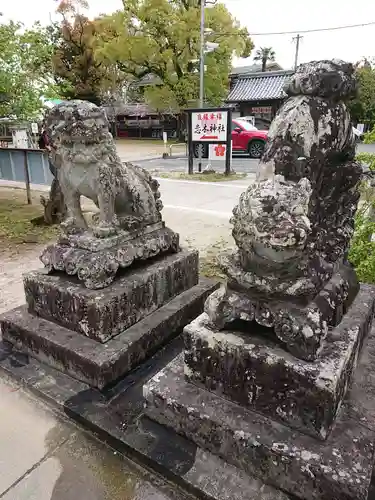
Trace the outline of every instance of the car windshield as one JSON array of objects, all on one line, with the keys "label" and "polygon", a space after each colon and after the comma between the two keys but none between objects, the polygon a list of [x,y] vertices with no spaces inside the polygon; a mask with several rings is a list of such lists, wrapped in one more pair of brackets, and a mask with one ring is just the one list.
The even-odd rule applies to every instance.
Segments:
[{"label": "car windshield", "polygon": [[245,130],[250,131],[258,130],[255,126],[248,122],[247,121],[238,119],[237,121],[240,126]]}]

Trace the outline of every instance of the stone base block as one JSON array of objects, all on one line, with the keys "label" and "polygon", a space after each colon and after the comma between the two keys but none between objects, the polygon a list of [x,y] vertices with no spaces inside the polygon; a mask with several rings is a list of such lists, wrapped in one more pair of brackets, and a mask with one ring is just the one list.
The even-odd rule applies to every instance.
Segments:
[{"label": "stone base block", "polygon": [[184,329],[185,353],[185,372],[187,379],[255,411],[280,421],[320,439],[326,439],[331,429],[345,394],[364,339],[370,329],[375,307],[375,286],[362,285],[357,297],[339,325],[329,332],[324,348],[319,358],[314,362],[308,362],[295,358],[276,343],[276,337],[269,336],[272,329],[262,328],[255,322],[243,322],[240,326],[248,329],[241,332],[233,330],[213,331],[210,327],[207,315],[204,313]]},{"label": "stone base block", "polygon": [[217,283],[206,279],[195,286],[179,295],[167,304],[104,344],[99,343],[56,324],[28,313],[25,306],[19,307],[0,316],[0,322],[3,339],[9,342],[18,350],[33,357],[94,387],[101,389],[123,376],[148,357],[175,335],[193,318],[202,311],[204,302],[208,295],[217,287]]},{"label": "stone base block", "polygon": [[144,261],[164,253],[178,252],[179,246],[179,235],[168,228],[164,227],[164,223],[158,223],[133,232],[122,231],[117,235],[105,238],[97,238],[91,233],[66,237],[62,237],[58,243],[48,246],[41,255],[41,260],[49,272],[56,271],[63,271],[70,275],[76,275],[88,289],[98,289],[105,288],[114,281],[116,275],[121,268],[126,268],[138,261]]},{"label": "stone base block", "polygon": [[26,300],[29,312],[37,315],[45,319],[53,321],[65,327],[102,343],[106,342],[165,304],[179,294],[197,284],[199,279],[198,262],[198,251],[182,251],[176,254],[165,256],[126,271],[104,290],[91,290],[81,285],[75,277],[62,274],[54,274],[50,275],[45,271],[30,272],[24,276],[24,284]]},{"label": "stone base block", "polygon": [[304,500],[366,500],[373,467],[375,433],[356,420],[349,418],[344,412],[336,422],[335,428],[327,441],[321,442],[227,400],[186,381],[184,375],[183,356],[179,355],[145,385],[143,391],[146,402],[146,414],[155,421],[172,429],[191,440],[200,447],[205,448],[248,473],[262,479],[267,483]]}]

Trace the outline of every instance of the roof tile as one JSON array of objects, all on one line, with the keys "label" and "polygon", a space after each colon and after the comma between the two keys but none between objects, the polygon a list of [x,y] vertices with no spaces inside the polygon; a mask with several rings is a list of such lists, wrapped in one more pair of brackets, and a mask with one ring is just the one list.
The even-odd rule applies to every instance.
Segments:
[{"label": "roof tile", "polygon": [[283,90],[284,84],[291,77],[292,72],[288,72],[283,74],[269,74],[268,76],[266,72],[263,76],[258,75],[240,76],[234,85],[227,98],[226,101],[245,101],[264,100],[284,98],[286,95]]}]

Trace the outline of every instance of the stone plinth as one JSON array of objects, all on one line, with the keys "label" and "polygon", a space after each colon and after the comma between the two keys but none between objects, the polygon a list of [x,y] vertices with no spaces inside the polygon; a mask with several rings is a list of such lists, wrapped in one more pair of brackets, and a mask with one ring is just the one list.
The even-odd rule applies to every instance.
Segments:
[{"label": "stone plinth", "polygon": [[155,421],[172,429],[191,440],[197,445],[210,451],[243,470],[250,475],[254,475],[267,483],[304,500],[366,500],[373,468],[375,433],[356,420],[349,418],[344,411],[327,441],[321,442],[225,399],[186,381],[183,368],[183,356],[180,355],[146,384],[143,391],[146,402],[146,414]]},{"label": "stone plinth", "polygon": [[202,311],[204,302],[208,295],[217,287],[217,283],[210,280],[202,280],[198,284],[180,294],[155,311],[109,340],[104,344],[75,332],[55,323],[29,313],[24,305],[0,316],[0,322],[3,339],[11,343],[16,349],[37,359],[94,387],[101,389],[113,383],[151,356],[198,314]]},{"label": "stone plinth", "polygon": [[89,290],[73,276],[68,276],[64,273],[58,274],[49,274],[45,271],[37,271],[26,274],[24,278],[25,294],[29,312],[45,319],[50,320],[92,339],[104,343],[133,325],[184,291],[192,287],[198,283],[198,251],[182,251],[150,262],[138,267],[132,268],[127,271],[113,283],[102,290]]},{"label": "stone plinth", "polygon": [[210,329],[207,315],[204,313],[184,328],[185,352],[185,373],[188,380],[226,397],[244,406],[287,424],[320,439],[326,439],[331,429],[344,396],[364,338],[370,327],[374,311],[375,300],[373,287],[362,285],[359,293],[340,324],[329,332],[324,348],[319,358],[314,362],[307,362],[294,357],[271,337],[272,329],[262,328],[255,322],[251,323],[241,322],[241,331],[230,330],[214,331]]},{"label": "stone plinth", "polygon": [[105,288],[113,282],[118,272],[122,269],[127,268],[137,261],[145,261],[158,255],[179,251],[179,235],[168,228],[164,227],[164,223],[160,222],[137,230],[129,231],[121,231],[117,234],[106,238],[98,238],[90,231],[75,235],[63,236],[57,243],[47,246],[40,257],[48,272],[62,271],[69,275],[73,275],[83,282],[88,289],[98,289]]}]

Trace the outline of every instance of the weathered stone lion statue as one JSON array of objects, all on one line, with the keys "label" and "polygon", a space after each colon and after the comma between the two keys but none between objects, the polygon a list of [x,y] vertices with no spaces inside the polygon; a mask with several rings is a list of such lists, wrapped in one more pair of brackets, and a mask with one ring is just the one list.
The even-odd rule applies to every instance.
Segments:
[{"label": "weathered stone lion statue", "polygon": [[329,327],[337,325],[358,292],[359,285],[355,272],[346,259],[349,245],[354,228],[354,216],[359,198],[359,184],[363,170],[355,160],[355,144],[350,116],[346,102],[357,91],[354,66],[338,60],[313,62],[301,65],[290,79],[284,90],[288,96],[272,122],[256,185],[251,185],[241,196],[232,218],[233,235],[238,248],[231,254],[222,256],[222,268],[228,278],[227,287],[213,293],[206,303],[205,311],[212,328],[224,328],[225,324],[237,319],[254,320],[261,325],[272,328],[277,336],[295,356],[311,361],[319,356]]},{"label": "weathered stone lion statue", "polygon": [[[41,260],[49,272],[58,271],[77,276],[87,288],[96,289],[104,288],[113,282],[119,269],[129,267],[136,261],[144,261],[162,254],[179,251],[179,235],[165,226],[161,215],[162,203],[160,199],[159,184],[143,169],[130,163],[122,163],[116,151],[116,146],[109,131],[107,118],[102,110],[94,104],[84,101],[66,101],[53,108],[46,120],[46,128],[50,141],[52,162],[56,169],[56,176],[61,189],[66,206],[66,215],[61,224],[63,232],[57,243],[48,246],[41,255]],[[89,225],[83,215],[80,201],[82,195],[90,199],[99,207],[99,214],[94,214],[93,223]]]},{"label": "weathered stone lion statue", "polygon": [[65,101],[54,108],[46,119],[46,128],[50,141],[54,165],[57,167],[57,175],[64,197],[67,208],[67,217],[62,224],[67,234],[74,234],[87,230],[87,224],[83,216],[79,197],[84,196],[92,200],[100,210],[98,225],[93,228],[94,236],[105,237],[115,234],[121,229],[128,230],[159,222],[161,218],[160,210],[162,209],[158,184],[146,171],[129,163],[123,164],[118,156],[105,113],[98,107],[88,101]]}]

